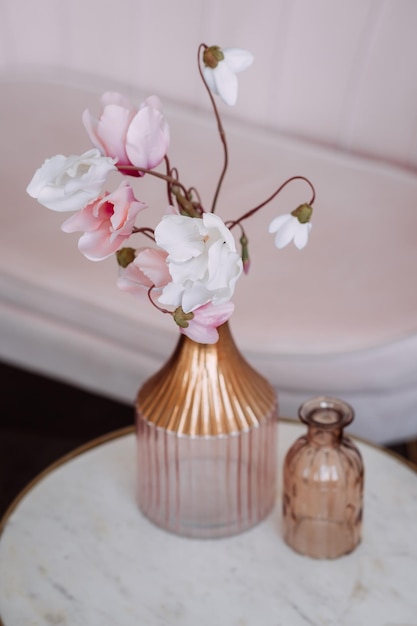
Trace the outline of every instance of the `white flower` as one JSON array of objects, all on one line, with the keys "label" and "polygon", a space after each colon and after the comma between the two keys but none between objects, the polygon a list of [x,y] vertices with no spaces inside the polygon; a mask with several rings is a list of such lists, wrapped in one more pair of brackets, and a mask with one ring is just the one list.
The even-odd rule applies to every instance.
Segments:
[{"label": "white flower", "polygon": [[116,169],[114,164],[117,159],[101,156],[97,149],[92,149],[79,156],[68,156],[58,155],[46,160],[43,164],[35,173],[26,190],[31,197],[37,199],[39,203],[52,210],[61,212],[81,210],[90,202],[98,197],[110,171]]},{"label": "white flower", "polygon": [[242,260],[237,252],[233,236],[219,216],[206,212],[201,219],[178,215],[166,215],[155,229],[155,239],[158,246],[168,252],[167,262],[172,281],[165,286],[159,299],[160,304],[176,307],[181,306],[184,312],[189,312],[209,302],[216,305],[228,302],[233,296],[235,285],[242,272]]},{"label": "white flower", "polygon": [[222,99],[227,105],[232,106],[236,103],[238,91],[238,82],[236,74],[248,68],[253,63],[253,56],[250,52],[236,48],[228,48],[222,49],[217,46],[213,46],[206,49],[203,56],[204,67],[203,68],[203,75],[211,91]]},{"label": "white flower", "polygon": [[273,219],[269,226],[269,233],[276,233],[275,238],[275,244],[278,249],[283,248],[293,240],[295,246],[299,249],[304,248],[307,243],[312,224],[308,221],[302,224],[297,217],[291,214],[284,214]]}]

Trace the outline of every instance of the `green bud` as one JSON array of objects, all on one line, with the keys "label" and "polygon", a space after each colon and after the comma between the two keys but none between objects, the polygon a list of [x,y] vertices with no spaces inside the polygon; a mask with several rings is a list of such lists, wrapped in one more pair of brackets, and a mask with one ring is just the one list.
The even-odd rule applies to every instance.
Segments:
[{"label": "green bud", "polygon": [[245,234],[242,234],[242,235],[239,241],[240,241],[241,247],[241,256],[243,264],[243,269],[245,274],[248,274],[250,266],[250,262],[248,246],[248,240]]},{"label": "green bud", "polygon": [[200,214],[196,211],[194,202],[186,198],[183,194],[178,187],[173,187],[172,191],[176,198],[178,204],[179,210],[181,215],[189,217],[200,217]]},{"label": "green bud", "polygon": [[192,319],[193,319],[194,315],[192,312],[188,313],[184,312],[181,306],[180,306],[173,312],[173,316],[174,320],[179,327],[183,328],[187,328],[189,324],[188,321]]},{"label": "green bud", "polygon": [[122,248],[116,252],[116,256],[117,262],[121,267],[126,267],[135,260],[136,252],[135,248]]},{"label": "green bud", "polygon": [[219,46],[210,46],[204,50],[203,57],[203,61],[206,67],[213,69],[217,67],[218,63],[224,59],[224,55]]},{"label": "green bud", "polygon": [[303,224],[309,222],[313,211],[312,207],[308,204],[307,205],[306,203],[299,206],[293,211],[292,210],[291,215],[296,216],[299,221],[299,222]]},{"label": "green bud", "polygon": [[117,251],[116,254],[117,261],[119,266],[125,268],[135,259],[136,253],[135,249],[130,247],[126,247]]}]

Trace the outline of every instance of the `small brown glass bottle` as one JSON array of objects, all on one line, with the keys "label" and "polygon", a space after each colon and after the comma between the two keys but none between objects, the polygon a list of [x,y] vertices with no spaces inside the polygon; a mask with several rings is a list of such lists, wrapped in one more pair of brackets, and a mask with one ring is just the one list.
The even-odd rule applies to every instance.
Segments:
[{"label": "small brown glass bottle", "polygon": [[338,399],[326,397],[317,397],[306,402],[299,408],[299,417],[308,427],[307,433],[296,440],[285,456],[283,478],[283,534],[285,542],[296,551],[309,557],[327,559],[335,558],[352,551],[360,541],[362,524],[364,470],[362,458],[358,448],[349,437],[345,436],[343,430],[354,419],[354,412],[351,406]]}]

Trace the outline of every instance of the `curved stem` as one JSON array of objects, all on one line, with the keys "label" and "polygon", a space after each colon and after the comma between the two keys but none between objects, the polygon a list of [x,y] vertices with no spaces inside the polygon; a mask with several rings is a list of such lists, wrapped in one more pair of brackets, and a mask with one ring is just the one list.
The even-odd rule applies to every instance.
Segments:
[{"label": "curved stem", "polygon": [[215,212],[217,202],[220,191],[228,166],[228,150],[226,136],[216,104],[212,93],[204,77],[201,67],[201,49],[207,49],[207,44],[200,44],[198,51],[198,67],[200,76],[207,91],[210,99],[217,123],[218,130],[223,147],[224,153],[224,162],[223,166],[213,199],[211,209],[211,213]]},{"label": "curved stem", "polygon": [[[166,189],[167,193],[168,206],[169,205],[173,205],[173,201],[171,187],[169,182],[167,181]],[[172,176],[173,172],[173,170],[171,170],[170,163],[167,155],[165,155],[164,159],[166,167],[166,172],[167,176]],[[175,172],[176,174],[176,169]]]},{"label": "curved stem", "polygon": [[201,198],[199,193],[197,189],[195,187],[191,187],[188,191],[188,196],[190,200],[194,197],[197,199],[192,201],[196,210],[201,214],[205,212],[201,202]]},{"label": "curved stem", "polygon": [[155,285],[153,285],[148,289],[147,296],[148,294],[148,298],[152,305],[161,312],[163,313],[172,315],[172,312],[167,309],[164,308],[157,305],[151,296],[151,292],[155,289]]},{"label": "curved stem", "polygon": [[153,241],[155,241],[154,232],[153,228],[145,227],[137,228],[139,227],[134,227],[132,231],[132,234],[136,234],[140,233],[146,236],[152,240]]},{"label": "curved stem", "polygon": [[295,180],[302,180],[306,182],[310,187],[312,191],[312,196],[309,205],[313,205],[315,198],[315,189],[313,185],[310,180],[305,177],[300,175],[296,175],[288,179],[275,190],[267,199],[244,214],[237,220],[227,222],[229,229],[231,229],[246,219],[250,217],[263,207],[270,202],[291,182]]},{"label": "curved stem", "polygon": [[168,185],[171,184],[176,186],[180,188],[183,192],[186,197],[187,191],[184,185],[177,179],[173,177],[169,174],[163,174],[159,172],[145,168],[138,167],[133,165],[123,165],[119,167],[116,164],[117,170],[129,170],[146,174],[159,178],[167,182]]}]

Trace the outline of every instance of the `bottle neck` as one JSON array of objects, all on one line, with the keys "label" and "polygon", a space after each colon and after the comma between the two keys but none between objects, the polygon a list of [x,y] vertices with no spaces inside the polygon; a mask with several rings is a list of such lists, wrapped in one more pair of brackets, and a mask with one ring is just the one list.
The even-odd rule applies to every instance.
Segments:
[{"label": "bottle neck", "polygon": [[343,437],[343,431],[344,427],[349,420],[347,414],[335,403],[332,404],[323,402],[309,406],[309,410],[302,414],[302,420],[308,425],[307,437],[310,442],[320,446],[338,446]]},{"label": "bottle neck", "polygon": [[312,443],[319,446],[337,446],[341,441],[343,437],[343,428],[338,425],[334,425],[334,427],[329,428],[328,426],[324,427],[318,424],[310,424],[308,427],[307,436],[308,440]]}]

